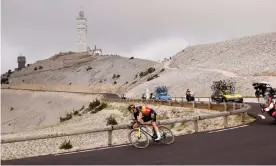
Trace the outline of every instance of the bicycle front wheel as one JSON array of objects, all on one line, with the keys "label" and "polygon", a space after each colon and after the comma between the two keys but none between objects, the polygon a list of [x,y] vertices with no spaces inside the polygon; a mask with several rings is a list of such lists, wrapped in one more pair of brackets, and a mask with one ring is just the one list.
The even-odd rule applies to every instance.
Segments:
[{"label": "bicycle front wheel", "polygon": [[161,134],[162,138],[160,141],[163,143],[169,145],[167,144],[172,144],[174,141],[174,135],[170,129],[164,126],[158,126],[159,130]]},{"label": "bicycle front wheel", "polygon": [[137,148],[146,148],[149,144],[149,140],[146,134],[141,130],[140,131],[140,136],[138,136],[139,129],[133,129],[129,132],[128,136],[129,142],[134,146]]}]

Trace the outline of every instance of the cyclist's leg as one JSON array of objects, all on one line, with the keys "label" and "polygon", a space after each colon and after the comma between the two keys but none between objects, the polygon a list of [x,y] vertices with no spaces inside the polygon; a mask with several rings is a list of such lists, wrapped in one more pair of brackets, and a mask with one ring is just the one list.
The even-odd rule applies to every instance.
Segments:
[{"label": "cyclist's leg", "polygon": [[160,140],[161,139],[161,135],[159,131],[159,129],[156,123],[156,115],[157,115],[155,111],[153,109],[151,112],[151,116],[152,124],[153,128],[154,128],[157,135],[157,139],[155,140]]}]

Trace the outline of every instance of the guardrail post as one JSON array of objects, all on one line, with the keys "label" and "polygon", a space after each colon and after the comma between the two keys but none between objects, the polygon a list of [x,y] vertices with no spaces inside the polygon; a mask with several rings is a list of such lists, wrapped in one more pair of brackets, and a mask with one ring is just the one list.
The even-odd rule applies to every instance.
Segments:
[{"label": "guardrail post", "polygon": [[195,107],[195,101],[193,101],[193,110]]},{"label": "guardrail post", "polygon": [[236,105],[233,101],[233,110],[236,110]]},{"label": "guardrail post", "polygon": [[198,101],[200,101],[200,98],[198,96]]},{"label": "guardrail post", "polygon": [[246,123],[245,122],[245,117],[247,114],[248,113],[244,112],[240,114],[242,115],[241,116],[242,124]]},{"label": "guardrail post", "polygon": [[182,99],[181,103],[181,107],[185,106],[184,105],[184,100],[182,96],[181,100]]},{"label": "guardrail post", "polygon": [[212,103],[208,102],[208,109],[211,110],[211,104]]},{"label": "guardrail post", "polygon": [[211,98],[207,98],[209,99],[209,102],[211,102]]},{"label": "guardrail post", "polygon": [[174,98],[175,100],[176,103],[176,97]]},{"label": "guardrail post", "polygon": [[224,111],[227,111],[227,105],[225,101],[224,104]]},{"label": "guardrail post", "polygon": [[172,101],[169,101],[169,105],[172,106]]},{"label": "guardrail post", "polygon": [[111,146],[112,144],[112,129],[108,131],[108,146]]},{"label": "guardrail post", "polygon": [[224,117],[223,115],[224,123],[224,128],[227,128],[228,126],[228,116],[226,114]]},{"label": "guardrail post", "polygon": [[194,120],[193,123],[194,121],[194,126],[195,132],[198,132],[199,130],[198,121],[200,120]]}]

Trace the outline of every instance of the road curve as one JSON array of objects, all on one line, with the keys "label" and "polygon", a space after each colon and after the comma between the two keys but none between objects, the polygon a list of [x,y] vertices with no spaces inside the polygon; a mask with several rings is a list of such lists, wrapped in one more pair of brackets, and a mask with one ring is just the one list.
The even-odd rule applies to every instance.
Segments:
[{"label": "road curve", "polygon": [[[14,160],[4,161],[0,164],[7,165],[11,164],[14,165],[82,165],[110,165],[112,164],[117,165],[130,164],[128,165],[157,164],[163,165],[174,164],[195,164],[199,165],[216,164],[239,165],[245,164],[250,165],[259,165],[276,164],[275,149],[275,145],[272,141],[276,140],[275,123],[272,119],[266,116],[266,119],[259,118],[250,125],[230,130],[226,130],[217,132],[204,132],[176,137],[175,143],[171,145],[156,144],[152,143],[147,149],[137,149],[132,146],[128,146],[116,148],[112,148],[103,150],[95,150],[78,153],[59,155],[51,155]],[[260,113],[258,104],[249,103],[253,107],[249,112],[250,114],[255,116]]]}]

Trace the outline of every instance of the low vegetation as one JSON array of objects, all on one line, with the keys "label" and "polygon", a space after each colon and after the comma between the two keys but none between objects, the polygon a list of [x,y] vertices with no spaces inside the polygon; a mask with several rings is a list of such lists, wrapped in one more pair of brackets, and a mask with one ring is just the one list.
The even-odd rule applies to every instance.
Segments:
[{"label": "low vegetation", "polygon": [[86,111],[87,112],[91,112],[93,114],[98,112],[106,108],[107,108],[108,105],[106,105],[108,104],[103,102],[102,104],[97,98],[95,101],[91,102],[90,103]]},{"label": "low vegetation", "polygon": [[61,116],[60,118],[60,122],[62,122],[72,119],[73,115],[72,117],[72,113],[68,113],[67,112],[66,117],[62,118]]},{"label": "low vegetation", "polygon": [[69,141],[64,140],[66,141],[62,142],[62,143],[59,147],[59,149],[71,149],[73,147],[69,139]]},{"label": "low vegetation", "polygon": [[81,113],[80,112],[86,107],[82,106],[79,110],[73,110],[73,112],[69,113],[68,112],[64,118],[60,117],[60,122],[63,122],[69,120],[73,118],[73,114],[75,116],[81,116]]},{"label": "low vegetation", "polygon": [[86,71],[88,71],[92,69],[91,65],[90,67],[89,65],[86,69]]},{"label": "low vegetation", "polygon": [[136,83],[138,82],[136,81],[135,81],[130,84],[132,85]]},{"label": "low vegetation", "polygon": [[117,75],[115,74],[114,73],[112,79],[119,78],[120,78],[120,75],[118,73]]},{"label": "low vegetation", "polygon": [[150,81],[154,79],[160,77],[158,76],[160,75],[156,74],[152,76],[147,79],[147,81]]},{"label": "low vegetation", "polygon": [[118,123],[113,115],[111,115],[107,118],[106,119],[107,121],[106,126],[111,125],[117,125]]},{"label": "low vegetation", "polygon": [[139,73],[140,78],[144,77],[145,76],[154,72],[155,72],[155,68],[153,67],[148,68],[146,71],[144,71]]}]

